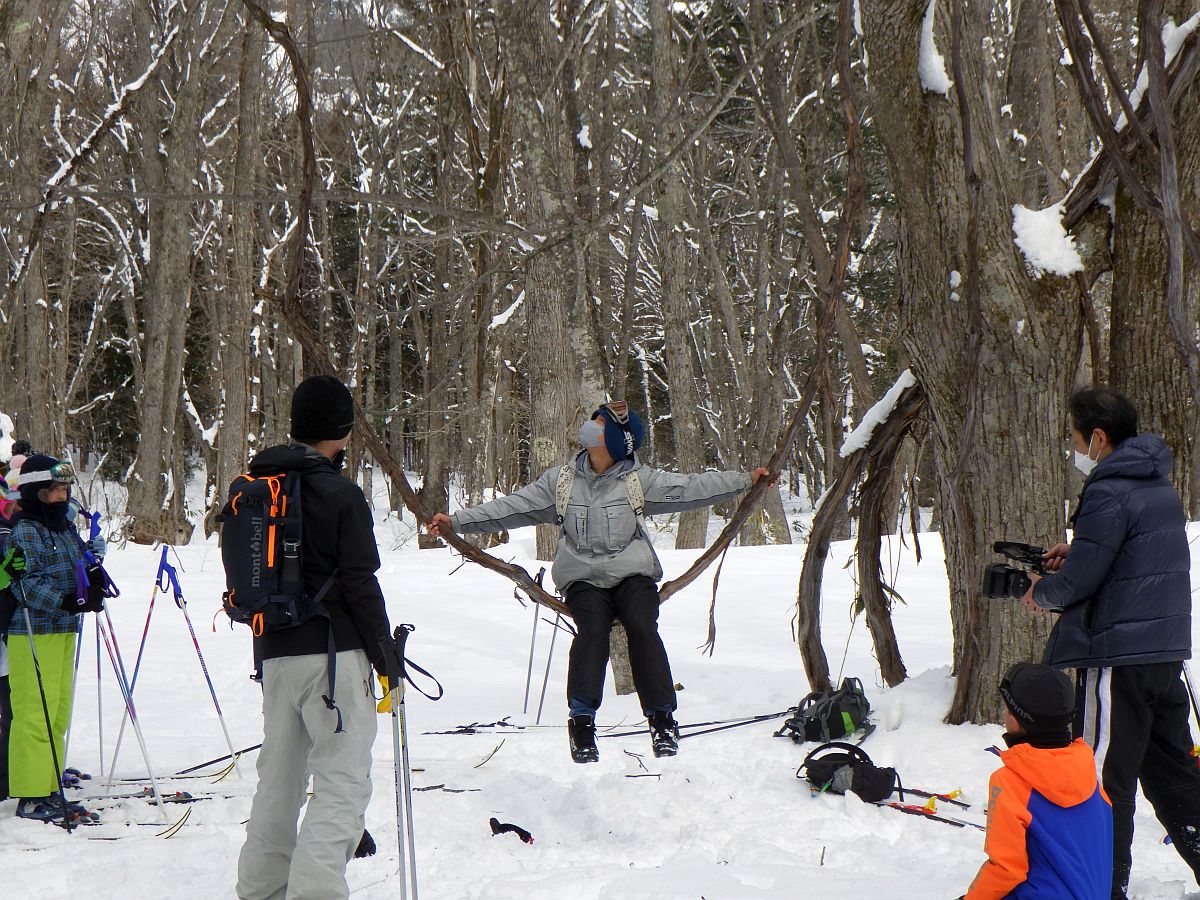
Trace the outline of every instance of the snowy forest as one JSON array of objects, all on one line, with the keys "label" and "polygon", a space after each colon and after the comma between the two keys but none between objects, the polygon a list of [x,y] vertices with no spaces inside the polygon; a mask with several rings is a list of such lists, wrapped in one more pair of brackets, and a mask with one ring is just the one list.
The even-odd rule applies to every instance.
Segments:
[{"label": "snowy forest", "polygon": [[[1193,518],[1200,512],[1198,202],[1200,195],[1200,107],[1196,0],[696,0],[0,0],[0,242],[0,405],[35,448],[66,454],[123,491],[124,506],[105,511],[128,542],[178,544],[213,531],[225,488],[254,452],[286,436],[290,390],[304,375],[331,371],[351,385],[361,412],[348,470],[368,491],[386,481],[394,511],[406,517],[403,471],[429,514],[511,490],[572,454],[578,422],[607,398],[626,398],[649,423],[643,459],[665,469],[752,469],[779,453],[780,484],[738,528],[739,542],[803,544],[795,637],[813,688],[830,684],[816,603],[830,541],[855,537],[859,595],[885,681],[906,677],[888,617],[897,596],[880,561],[880,535],[939,530],[945,547],[958,684],[948,721],[995,721],[995,683],[1010,662],[1039,656],[1049,625],[979,594],[994,539],[1056,543],[1081,482],[1067,461],[1066,398],[1077,384],[1106,381],[1126,392],[1175,453],[1175,481]],[[708,510],[684,514],[675,546],[700,550],[710,539]],[[795,497],[817,510],[809,528],[789,527],[783,505]],[[853,444],[846,440],[887,394],[875,432]],[[203,480],[203,505],[185,503],[185,485]]]}]

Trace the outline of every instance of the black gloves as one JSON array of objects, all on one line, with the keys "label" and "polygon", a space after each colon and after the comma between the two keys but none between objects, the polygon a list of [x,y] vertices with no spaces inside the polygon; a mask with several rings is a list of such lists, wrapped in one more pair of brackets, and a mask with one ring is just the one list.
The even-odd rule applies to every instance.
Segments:
[{"label": "black gloves", "polygon": [[73,592],[69,591],[63,592],[59,608],[65,612],[75,614],[89,612],[101,612],[104,608],[104,599],[102,590],[96,590],[89,587],[86,598],[80,598]]}]

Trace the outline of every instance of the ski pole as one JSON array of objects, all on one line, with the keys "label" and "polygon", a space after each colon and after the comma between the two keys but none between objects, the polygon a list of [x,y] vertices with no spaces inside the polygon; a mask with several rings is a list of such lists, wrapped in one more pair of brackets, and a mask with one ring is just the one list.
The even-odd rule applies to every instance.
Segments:
[{"label": "ski pole", "polygon": [[417,873],[415,843],[415,832],[413,818],[411,771],[408,744],[404,691],[399,693],[399,713],[400,745],[402,753],[402,771],[404,778],[404,792],[405,820],[409,853],[409,861],[412,883],[412,899],[418,900]]},{"label": "ski pole", "polygon": [[144,738],[136,712],[130,687],[126,677],[110,616],[105,608],[105,622],[101,623],[97,612],[97,619],[102,635],[106,651],[109,657],[123,697],[127,714],[142,753],[149,774],[152,790],[162,821],[167,822],[164,804],[149,757]]},{"label": "ski pole", "polygon": [[562,617],[560,613],[556,613],[556,619],[554,625],[546,666],[535,724],[540,724],[540,720],[542,713],[553,655],[556,637],[560,626],[560,622]]},{"label": "ski pole", "polygon": [[532,604],[533,612],[533,625],[532,629],[526,682],[524,695],[523,714],[528,714],[529,699],[535,650],[536,636],[540,614],[537,604]]},{"label": "ski pole", "polygon": [[408,886],[409,872],[405,852],[405,831],[406,825],[404,811],[402,807],[402,745],[399,707],[400,699],[403,695],[402,680],[398,680],[391,685],[391,695],[392,707],[391,711],[393,746],[395,790],[395,809],[397,828],[397,840],[399,871],[401,882],[401,900],[408,900]]},{"label": "ski pole", "polygon": [[[214,704],[215,710],[238,777],[242,779],[243,775],[238,762],[239,755],[235,749],[223,714],[187,608],[186,603],[177,575],[176,569],[166,559],[167,547],[164,546],[157,583],[157,587],[165,593],[168,586],[172,589],[175,603],[183,614],[204,677]],[[165,576],[167,584],[162,583]]]},{"label": "ski pole", "polygon": [[72,680],[72,694],[67,728],[64,740],[63,762],[66,763],[69,758],[69,750],[71,734],[73,723],[73,716],[75,701],[75,686],[78,682],[78,676],[80,665],[84,616],[81,615],[77,621],[76,638]]},{"label": "ski pole", "polygon": [[[162,587],[160,583],[161,572],[166,559],[167,546],[163,545],[157,577],[151,590],[147,614],[135,663],[132,679],[129,684],[130,694],[135,689],[146,643],[157,594]],[[122,743],[128,712],[126,711],[122,718],[105,788],[105,790],[111,789],[116,769],[117,762]]]},{"label": "ski pole", "polygon": [[231,758],[231,756],[239,756],[252,752],[261,748],[262,744],[260,743],[240,749],[234,753],[215,758],[175,772],[174,774],[178,776],[186,775],[205,767],[219,763]]},{"label": "ski pole", "polygon": [[390,648],[386,640],[382,641],[384,666],[387,671],[391,710],[395,791],[395,808],[397,828],[397,846],[401,884],[401,900],[408,900],[409,881],[411,876],[413,900],[417,900],[417,886],[414,831],[412,826],[411,773],[407,745],[407,729],[404,716],[404,683],[407,677],[404,650],[408,634],[413,630],[414,626],[406,624],[395,627]]},{"label": "ski pole", "polygon": [[[528,708],[536,641],[536,633],[538,628],[539,616],[538,604],[533,603],[533,626],[532,630],[523,707],[523,714],[528,714]],[[535,582],[540,586],[546,570],[543,566],[535,578]],[[515,590],[514,597],[519,597]]]},{"label": "ski pole", "polygon": [[104,743],[102,689],[102,672],[101,643],[98,616],[95,621],[96,678],[97,702],[97,711],[100,775],[104,777]]},{"label": "ski pole", "polygon": [[62,769],[59,762],[44,686],[43,678],[37,654],[32,626],[27,606],[23,602],[22,609],[25,620],[30,652],[39,691],[51,754],[53,768],[59,789],[58,793],[62,810],[64,828],[71,834],[72,828],[62,778]]}]

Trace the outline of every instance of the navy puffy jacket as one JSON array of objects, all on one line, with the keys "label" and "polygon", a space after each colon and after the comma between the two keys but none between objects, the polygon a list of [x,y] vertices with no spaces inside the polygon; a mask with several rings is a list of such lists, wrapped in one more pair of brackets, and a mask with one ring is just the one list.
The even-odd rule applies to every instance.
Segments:
[{"label": "navy puffy jacket", "polygon": [[1144,434],[1125,440],[1097,465],[1085,483],[1073,523],[1074,534],[1069,555],[1059,571],[1036,584],[1033,600],[1044,608],[1063,611],[1046,647],[1044,663],[1060,668],[1092,668],[1182,660],[1190,657],[1190,554],[1185,529],[1186,517],[1180,498],[1168,478],[1172,462],[1170,451],[1158,435]]}]

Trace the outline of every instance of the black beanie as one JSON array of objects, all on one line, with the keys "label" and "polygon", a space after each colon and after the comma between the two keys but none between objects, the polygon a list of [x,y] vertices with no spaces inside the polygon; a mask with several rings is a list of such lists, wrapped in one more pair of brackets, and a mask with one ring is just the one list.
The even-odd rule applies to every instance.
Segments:
[{"label": "black beanie", "polygon": [[58,459],[45,454],[35,454],[27,458],[21,466],[18,486],[22,502],[27,507],[40,505],[38,494],[40,490],[50,487],[53,483],[47,476],[35,477],[35,473],[47,473],[51,468],[59,463]]},{"label": "black beanie", "polygon": [[1075,709],[1075,693],[1071,680],[1061,671],[1045,665],[1026,663],[1019,663],[1010,668],[1001,683],[1000,692],[1009,710],[1029,735],[1047,735],[1065,731],[1071,724]]},{"label": "black beanie", "polygon": [[295,440],[313,444],[325,440],[339,440],[349,434],[354,424],[354,407],[352,395],[347,387],[337,378],[326,375],[318,375],[306,379],[298,385],[293,394],[291,405],[291,435]]}]

